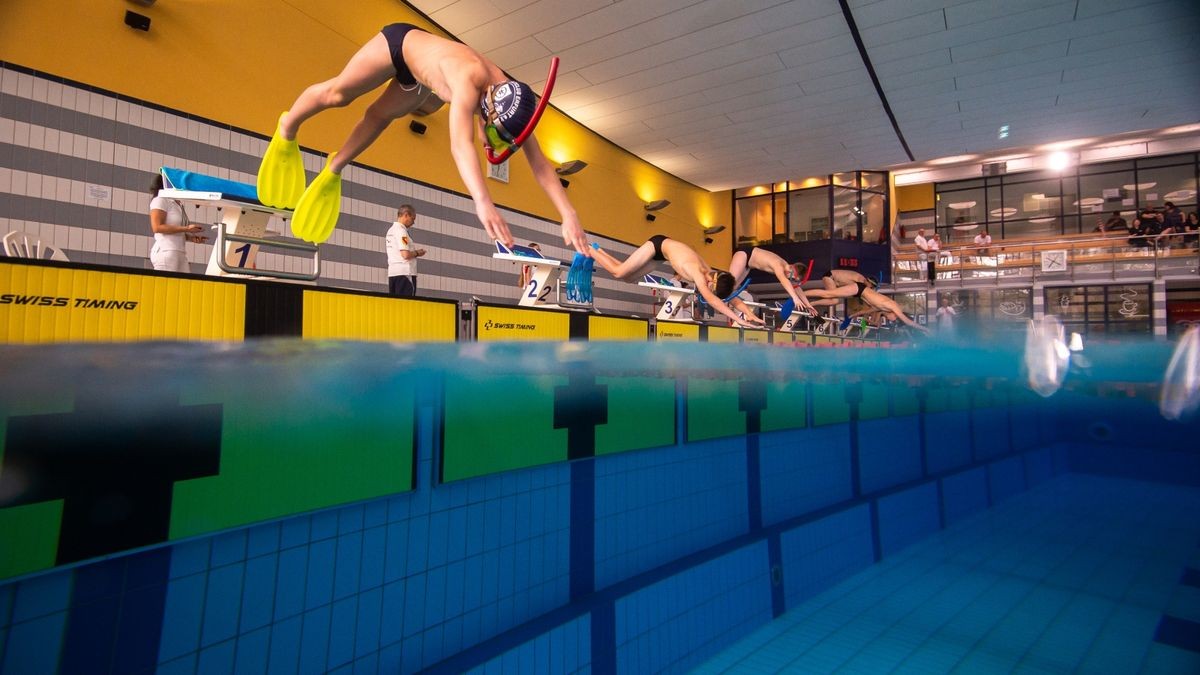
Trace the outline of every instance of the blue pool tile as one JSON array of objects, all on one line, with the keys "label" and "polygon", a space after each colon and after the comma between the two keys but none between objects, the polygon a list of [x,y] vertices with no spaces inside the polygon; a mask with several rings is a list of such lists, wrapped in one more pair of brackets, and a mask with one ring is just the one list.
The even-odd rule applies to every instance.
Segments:
[{"label": "blue pool tile", "polygon": [[[81,605],[75,605],[71,610],[62,642],[60,667],[63,673],[86,672],[102,665],[107,668],[118,624],[120,608],[118,601],[108,599]],[[106,658],[97,658],[102,654]]]},{"label": "blue pool tile", "polygon": [[276,589],[276,575],[279,555],[271,554],[251,559],[246,563],[241,605],[240,631],[244,633],[268,625],[271,621]]},{"label": "blue pool tile", "polygon": [[321,673],[325,671],[331,632],[330,628],[331,612],[331,607],[327,605],[307,612],[303,615],[303,625],[299,653],[300,673]]},{"label": "blue pool tile", "polygon": [[236,645],[236,659],[233,671],[234,675],[261,675],[267,672],[269,660],[269,648],[271,633],[269,626],[249,632],[245,632],[238,637]]},{"label": "blue pool tile", "polygon": [[305,595],[304,590],[307,576],[308,558],[308,547],[297,547],[283,550],[280,554],[275,589],[274,617],[276,621],[299,614],[303,611]]},{"label": "blue pool tile", "polygon": [[201,646],[205,647],[234,637],[237,633],[242,594],[242,585],[244,573],[244,564],[236,564],[213,570],[209,573],[204,608],[204,614]]},{"label": "blue pool tile", "polygon": [[170,576],[173,579],[201,572],[209,567],[211,544],[211,539],[202,538],[196,540],[183,542],[172,546]]},{"label": "blue pool tile", "polygon": [[389,645],[397,643],[403,638],[403,627],[405,608],[405,580],[400,580],[382,586],[382,603],[379,627],[379,641],[381,645]]},{"label": "blue pool tile", "polygon": [[338,535],[345,535],[362,530],[364,525],[365,509],[363,505],[357,505],[337,510],[338,522]]},{"label": "blue pool tile", "polygon": [[268,667],[268,673],[272,675],[295,674],[299,665],[302,636],[303,616],[295,616],[273,624],[271,628]]},{"label": "blue pool tile", "polygon": [[356,624],[354,635],[354,654],[357,659],[378,650],[381,644],[380,640],[381,630],[381,611],[383,607],[383,588],[377,588],[365,592],[359,596],[358,601]]},{"label": "blue pool tile", "polygon": [[362,563],[362,535],[360,531],[355,531],[350,533],[341,535],[337,538],[333,599],[342,599],[358,592],[360,588],[359,579]]},{"label": "blue pool tile", "polygon": [[429,540],[429,518],[425,516],[419,516],[411,519],[408,524],[408,543],[405,550],[406,562],[406,575],[410,575],[425,571],[427,567]]},{"label": "blue pool tile", "polygon": [[[113,599],[120,595],[124,587],[127,563],[125,557],[95,562],[78,568],[74,572],[73,592],[71,596],[71,605],[87,604],[100,600]],[[6,620],[8,615],[4,607],[0,606],[0,620]]]},{"label": "blue pool tile", "polygon": [[447,580],[446,567],[431,569],[426,576],[424,625],[431,626],[441,622],[446,618],[445,609],[445,601]]},{"label": "blue pool tile", "polygon": [[408,573],[408,521],[391,522],[386,528],[384,566],[384,582],[392,582],[404,578]]},{"label": "blue pool tile", "polygon": [[194,651],[199,647],[202,618],[201,609],[203,605],[206,588],[204,575],[193,575],[188,577],[172,580],[168,586],[165,606],[163,612],[163,622],[159,653],[159,662],[165,662]]},{"label": "blue pool tile", "polygon": [[71,571],[57,571],[20,582],[17,586],[13,607],[11,622],[15,624],[62,611],[68,607],[70,601],[73,578]]},{"label": "blue pool tile", "polygon": [[419,632],[425,625],[425,586],[426,582],[425,575],[414,575],[406,580],[404,603],[404,615],[403,624],[405,637],[411,636]]},{"label": "blue pool tile", "polygon": [[277,522],[260,525],[250,528],[248,532],[247,557],[251,558],[276,552],[281,548],[281,525]]},{"label": "blue pool tile", "polygon": [[445,564],[447,560],[448,541],[449,513],[445,511],[440,511],[432,514],[429,519],[428,538],[428,553],[427,564],[429,568],[439,567]]},{"label": "blue pool tile", "polygon": [[189,654],[189,655],[163,663],[159,664],[156,670],[156,675],[195,675],[197,666],[196,661],[196,654]]},{"label": "blue pool tile", "polygon": [[373,675],[384,671],[380,671],[379,654],[376,652],[360,658],[354,662],[352,670],[353,675]]},{"label": "blue pool tile", "polygon": [[234,671],[235,655],[235,641],[231,640],[200,650],[196,671],[198,675],[226,675]]},{"label": "blue pool tile", "polygon": [[280,546],[281,550],[308,544],[310,540],[311,516],[300,516],[284,520],[280,525]]},{"label": "blue pool tile", "polygon": [[245,560],[247,547],[247,533],[244,529],[231,532],[223,533],[212,538],[210,566],[215,568]]},{"label": "blue pool tile", "polygon": [[351,663],[355,655],[355,632],[358,613],[358,597],[350,597],[333,603],[331,612],[327,668],[332,669]]},{"label": "blue pool tile", "polygon": [[338,511],[328,510],[311,515],[310,538],[311,543],[336,536],[338,532],[339,522]]},{"label": "blue pool tile", "polygon": [[379,587],[384,581],[386,554],[386,527],[378,526],[363,531],[360,578],[359,583],[361,588],[365,589]]},{"label": "blue pool tile", "polygon": [[386,499],[378,499],[364,504],[363,528],[366,529],[378,527],[386,525],[388,521],[388,504]]},{"label": "blue pool tile", "polygon": [[928,483],[902,492],[878,499],[879,536],[882,553],[885,557],[894,553],[936,531],[940,528],[936,485]]},{"label": "blue pool tile", "polygon": [[332,602],[334,582],[334,567],[336,551],[336,540],[326,539],[311,544],[308,549],[307,568],[307,576],[305,588],[305,609],[312,609]]}]

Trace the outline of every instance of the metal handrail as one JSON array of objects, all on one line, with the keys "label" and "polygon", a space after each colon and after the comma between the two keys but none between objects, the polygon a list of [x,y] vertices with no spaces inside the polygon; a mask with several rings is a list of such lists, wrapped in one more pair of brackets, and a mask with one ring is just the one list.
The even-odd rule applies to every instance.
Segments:
[{"label": "metal handrail", "polygon": [[[1010,259],[1029,260],[1030,276],[1034,281],[1047,275],[1032,263],[1037,253],[1061,249],[1069,250],[1064,270],[1073,281],[1077,270],[1071,253],[1078,249],[1097,248],[1109,249],[1104,255],[1111,256],[1106,262],[1111,265],[1112,279],[1117,279],[1118,249],[1129,249],[1121,252],[1144,252],[1153,266],[1152,274],[1154,278],[1160,278],[1160,262],[1164,248],[1168,247],[1172,238],[1183,236],[1179,233],[1166,234],[1122,236],[1104,235],[1079,239],[1024,242],[1017,244],[994,243],[987,245],[977,245],[973,244],[941,249],[936,254],[939,260],[949,257],[950,261],[940,271],[957,271],[959,282],[965,280],[965,267],[967,259],[996,258],[1003,256]],[[894,255],[892,261],[892,283],[893,289],[899,283],[900,263],[909,262]],[[1131,239],[1147,241],[1147,246],[1138,247],[1130,243]],[[1137,261],[1138,256],[1131,256],[1127,262],[1132,263]],[[998,284],[1003,276],[997,272],[995,279]],[[988,255],[980,255],[983,250],[988,250]],[[918,250],[918,254],[933,255]],[[994,269],[1001,270],[1001,266],[997,264]]]},{"label": "metal handrail", "polygon": [[[305,242],[295,242],[282,239],[268,239],[227,233],[226,222],[217,223],[218,235],[216,245],[218,254],[216,258],[218,267],[225,272],[232,274],[305,281],[314,281],[319,277],[320,269],[319,246]],[[312,253],[314,265],[312,274],[288,272],[277,270],[249,270],[228,265],[225,260],[225,242],[244,243],[269,247],[290,249]]]}]

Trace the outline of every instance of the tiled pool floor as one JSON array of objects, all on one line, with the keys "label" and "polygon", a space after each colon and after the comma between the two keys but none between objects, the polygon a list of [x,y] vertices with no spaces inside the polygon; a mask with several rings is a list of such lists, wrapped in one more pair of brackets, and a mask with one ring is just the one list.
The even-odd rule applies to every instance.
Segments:
[{"label": "tiled pool floor", "polygon": [[1200,673],[1200,489],[1069,473],[960,522],[813,597],[715,656],[695,671],[701,673]]}]

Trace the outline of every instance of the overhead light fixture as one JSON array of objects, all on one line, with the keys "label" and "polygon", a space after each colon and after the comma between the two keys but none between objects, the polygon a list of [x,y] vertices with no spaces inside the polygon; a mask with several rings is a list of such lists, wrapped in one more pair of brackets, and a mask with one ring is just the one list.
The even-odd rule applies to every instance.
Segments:
[{"label": "overhead light fixture", "polygon": [[1057,151],[1049,155],[1047,159],[1048,166],[1052,171],[1060,172],[1066,169],[1072,165],[1072,158],[1070,154],[1064,151]]},{"label": "overhead light fixture", "polygon": [[418,135],[424,135],[427,129],[427,125],[421,122],[415,120],[411,120],[409,126],[409,130]]},{"label": "overhead light fixture", "polygon": [[670,205],[670,201],[663,199],[653,201],[645,204],[644,209],[649,212],[660,210]]},{"label": "overhead light fixture", "polygon": [[647,213],[645,217],[645,219],[649,222],[653,222],[657,219],[655,215],[651,213]]},{"label": "overhead light fixture", "polygon": [[567,176],[577,173],[587,167],[587,163],[581,160],[568,160],[555,169],[556,173],[560,176]]},{"label": "overhead light fixture", "polygon": [[704,232],[707,235],[713,235],[722,232],[726,229],[726,225],[716,225],[716,226],[705,228]]}]

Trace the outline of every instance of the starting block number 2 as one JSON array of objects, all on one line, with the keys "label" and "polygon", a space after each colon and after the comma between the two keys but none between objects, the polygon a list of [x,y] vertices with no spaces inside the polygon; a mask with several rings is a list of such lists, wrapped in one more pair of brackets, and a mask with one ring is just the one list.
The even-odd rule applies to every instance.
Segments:
[{"label": "starting block number 2", "polygon": [[537,279],[531,279],[528,286],[527,298],[533,299],[537,302],[545,302],[551,289],[548,284],[541,288],[540,295],[538,291],[539,283]]}]

